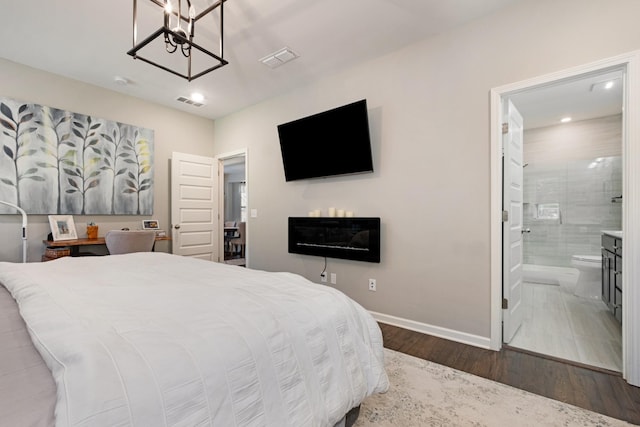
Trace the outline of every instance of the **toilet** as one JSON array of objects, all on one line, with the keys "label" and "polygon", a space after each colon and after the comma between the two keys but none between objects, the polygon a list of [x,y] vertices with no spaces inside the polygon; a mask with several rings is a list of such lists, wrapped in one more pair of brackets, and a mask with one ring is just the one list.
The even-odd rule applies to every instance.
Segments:
[{"label": "toilet", "polygon": [[574,293],[577,296],[592,299],[601,299],[601,292],[602,284],[601,280],[602,272],[602,261],[601,256],[595,255],[573,255],[571,263],[573,267],[579,270],[579,274]]}]

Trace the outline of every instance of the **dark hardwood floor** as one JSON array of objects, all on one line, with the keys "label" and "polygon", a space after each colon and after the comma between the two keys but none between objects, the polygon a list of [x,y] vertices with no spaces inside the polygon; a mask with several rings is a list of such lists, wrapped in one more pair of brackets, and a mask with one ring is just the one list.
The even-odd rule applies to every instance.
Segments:
[{"label": "dark hardwood floor", "polygon": [[431,361],[540,395],[636,424],[640,424],[640,388],[627,384],[620,375],[585,368],[504,347],[500,352],[479,348],[380,323],[384,339],[384,346],[390,349]]}]

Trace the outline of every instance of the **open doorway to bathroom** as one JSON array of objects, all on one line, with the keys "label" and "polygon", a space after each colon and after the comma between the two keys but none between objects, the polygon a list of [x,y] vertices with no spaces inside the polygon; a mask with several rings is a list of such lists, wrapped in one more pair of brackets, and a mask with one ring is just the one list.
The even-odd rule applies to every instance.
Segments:
[{"label": "open doorway to bathroom", "polygon": [[624,73],[622,69],[609,69],[510,94],[503,98],[512,102],[523,118],[522,150],[522,181],[521,230],[522,262],[521,307],[522,323],[508,343],[510,346],[578,363],[618,372],[622,371],[622,345],[621,304],[603,297],[603,236],[622,235],[623,161],[622,157]]}]

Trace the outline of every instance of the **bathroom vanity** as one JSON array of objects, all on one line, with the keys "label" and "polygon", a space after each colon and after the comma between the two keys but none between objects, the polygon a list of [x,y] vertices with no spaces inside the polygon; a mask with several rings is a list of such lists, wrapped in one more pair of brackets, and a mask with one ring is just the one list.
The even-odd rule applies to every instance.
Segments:
[{"label": "bathroom vanity", "polygon": [[602,237],[602,301],[605,302],[614,315],[617,320],[621,322],[622,314],[622,233],[618,231],[603,231]]}]

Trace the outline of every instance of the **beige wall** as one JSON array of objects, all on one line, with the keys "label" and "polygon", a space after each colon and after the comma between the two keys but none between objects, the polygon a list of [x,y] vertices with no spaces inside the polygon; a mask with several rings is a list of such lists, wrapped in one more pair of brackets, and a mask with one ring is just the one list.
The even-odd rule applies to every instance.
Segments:
[{"label": "beige wall", "polygon": [[[253,268],[294,271],[318,282],[324,259],[287,254],[287,216],[306,215],[308,210],[332,206],[352,210],[359,216],[379,216],[382,220],[382,263],[376,264],[329,259],[327,271],[337,273],[337,287],[370,310],[416,322],[416,327],[487,345],[490,332],[490,241],[489,92],[491,88],[601,59],[640,48],[640,2],[633,0],[529,0],[452,31],[413,45],[216,121],[215,148],[217,154],[248,147],[249,208],[258,209],[258,217],[249,220],[249,262]],[[285,183],[275,125],[363,98],[368,100],[375,167],[373,174]],[[377,278],[377,293],[367,291],[367,278]]]},{"label": "beige wall", "polygon": [[[209,120],[110,91],[0,59],[0,96],[58,108],[147,128],[154,130],[155,151],[154,196],[154,218],[160,221],[161,227],[168,229],[170,213],[169,188],[169,161],[172,151],[210,156],[214,154],[212,142],[213,138],[214,122]],[[19,215],[0,215],[0,261],[21,261],[20,219]],[[124,227],[140,228],[143,216],[97,216],[85,217],[75,214],[74,219],[79,237],[85,237],[85,225],[88,220],[94,220],[100,227],[100,236],[108,230]],[[29,215],[29,261],[38,261],[43,251],[42,240],[50,230],[46,215]],[[157,245],[159,250],[169,251],[170,247],[166,241]]]}]

